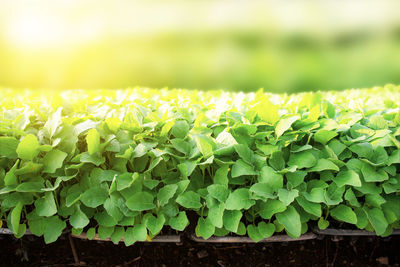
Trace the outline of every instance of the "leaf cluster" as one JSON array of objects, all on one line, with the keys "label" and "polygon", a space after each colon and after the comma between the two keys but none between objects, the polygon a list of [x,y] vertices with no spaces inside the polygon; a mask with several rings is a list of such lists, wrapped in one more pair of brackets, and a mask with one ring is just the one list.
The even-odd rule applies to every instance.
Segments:
[{"label": "leaf cluster", "polygon": [[257,241],[282,231],[295,238],[306,232],[313,223],[324,229],[331,225],[349,224],[358,229],[373,231],[382,236],[390,235],[394,228],[400,228],[400,95],[398,87],[388,86],[366,90],[351,90],[342,92],[306,93],[290,95],[274,95],[260,92],[245,94],[220,91],[202,92],[183,90],[132,89],[112,91],[67,91],[45,95],[31,91],[3,90],[0,102],[0,217],[18,238],[28,229],[37,236],[44,236],[46,243],[54,242],[67,227],[77,234],[85,232],[90,240],[96,233],[101,238],[110,238],[116,243],[123,239],[126,245],[150,239],[162,232],[170,230],[183,231],[189,225],[188,213],[195,214],[195,234],[207,239],[212,236],[245,235]]}]

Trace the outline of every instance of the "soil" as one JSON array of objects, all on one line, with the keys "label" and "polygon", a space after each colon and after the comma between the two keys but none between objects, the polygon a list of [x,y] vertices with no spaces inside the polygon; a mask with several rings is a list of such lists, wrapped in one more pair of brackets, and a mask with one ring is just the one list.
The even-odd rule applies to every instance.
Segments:
[{"label": "soil", "polygon": [[[180,243],[138,243],[126,248],[124,244],[115,245],[108,241],[93,241],[73,239],[81,266],[222,266],[307,266],[400,266],[400,236],[392,236],[387,238],[371,237],[325,237],[321,239],[280,243],[236,244],[212,244],[196,243],[186,238]],[[48,245],[44,244],[43,239],[30,236],[26,236],[21,239],[16,239],[12,236],[2,235],[0,241],[0,266],[74,266],[74,260],[68,237],[64,236],[56,242]]]}]

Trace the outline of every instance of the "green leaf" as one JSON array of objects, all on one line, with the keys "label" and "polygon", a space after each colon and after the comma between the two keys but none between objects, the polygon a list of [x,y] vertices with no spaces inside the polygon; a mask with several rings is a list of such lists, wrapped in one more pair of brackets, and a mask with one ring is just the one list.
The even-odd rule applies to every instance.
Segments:
[{"label": "green leaf", "polygon": [[213,184],[209,186],[208,185],[207,190],[210,195],[211,196],[221,202],[225,202],[227,199],[230,193],[227,187],[223,185],[217,184]]},{"label": "green leaf", "polygon": [[87,147],[88,145],[88,151],[89,155],[92,155],[98,152],[100,152],[101,147],[100,144],[100,135],[96,129],[90,129],[86,137]]},{"label": "green leaf", "polygon": [[61,115],[62,109],[60,106],[55,113],[50,114],[49,118],[45,124],[43,128],[46,130],[49,135],[50,138],[52,138],[56,132],[56,131],[59,126],[61,122]]},{"label": "green leaf", "polygon": [[227,185],[229,181],[227,176],[229,171],[229,166],[227,165],[225,165],[217,169],[213,178],[214,184]]},{"label": "green leaf", "polygon": [[41,189],[44,187],[43,182],[26,182],[18,185],[15,189],[18,192],[41,192]]},{"label": "green leaf", "polygon": [[321,112],[320,105],[315,105],[315,106],[311,108],[309,114],[307,118],[308,121],[313,122],[317,121],[321,114]]},{"label": "green leaf", "polygon": [[173,135],[177,138],[182,138],[186,137],[186,136],[189,131],[189,127],[188,123],[184,120],[179,120],[177,121],[176,121],[171,130],[172,135]]},{"label": "green leaf", "polygon": [[273,193],[274,191],[268,183],[255,183],[255,184],[251,186],[249,190],[256,195],[262,197],[266,199],[269,198],[274,198],[274,194]]},{"label": "green leaf", "polygon": [[308,213],[318,217],[321,217],[322,212],[321,205],[318,203],[314,203],[307,200],[302,196],[300,196],[296,198],[297,203]]},{"label": "green leaf", "polygon": [[195,140],[197,147],[201,153],[202,153],[204,158],[209,158],[212,154],[213,156],[213,147],[205,137],[200,135],[197,135],[193,138],[195,138]]},{"label": "green leaf", "polygon": [[231,172],[232,178],[234,178],[245,175],[255,175],[258,173],[256,172],[255,172],[253,167],[244,161],[240,159],[236,161],[232,167],[232,174]]},{"label": "green leaf", "polygon": [[223,227],[223,216],[225,208],[225,204],[224,203],[220,203],[216,205],[209,208],[207,220],[212,223],[215,227],[219,228]]},{"label": "green leaf", "polygon": [[238,210],[225,210],[223,216],[223,226],[228,230],[236,233],[238,230],[239,224],[242,217],[242,212],[241,212]]},{"label": "green leaf", "polygon": [[377,172],[374,167],[366,163],[363,163],[361,170],[363,176],[366,182],[381,182],[389,179],[387,174],[383,169],[379,169]]},{"label": "green leaf", "polygon": [[171,142],[171,143],[175,149],[182,153],[186,155],[189,155],[190,153],[191,147],[190,143],[187,142],[182,139],[178,138],[176,138],[169,141]]},{"label": "green leaf", "polygon": [[16,138],[12,137],[2,136],[0,136],[0,156],[3,156],[10,159],[14,159],[18,156],[16,152],[19,142]]},{"label": "green leaf", "polygon": [[160,203],[161,206],[163,206],[168,203],[169,199],[171,199],[174,195],[178,188],[179,187],[175,184],[169,184],[171,185],[167,185],[160,189],[157,195],[157,198]]},{"label": "green leaf", "polygon": [[145,223],[147,228],[148,228],[152,235],[157,235],[162,229],[166,220],[164,216],[164,215],[160,214],[157,218],[155,216],[151,215],[146,218],[146,222]]},{"label": "green leaf", "polygon": [[342,202],[343,201],[342,197],[345,191],[345,187],[338,187],[335,183],[331,183],[325,192],[324,195],[325,199],[325,203],[329,205],[336,205]]},{"label": "green leaf", "polygon": [[36,137],[32,134],[27,134],[21,141],[18,145],[17,149],[16,150],[17,153],[19,158],[23,160],[27,160],[31,161],[32,160],[37,156],[40,151],[39,150],[39,143]]},{"label": "green leaf", "polygon": [[367,194],[365,197],[365,203],[373,207],[379,208],[387,201],[382,196],[375,194]]},{"label": "green leaf", "polygon": [[240,222],[238,228],[238,230],[234,233],[240,236],[242,236],[246,234],[246,227],[244,223],[242,222]]},{"label": "green leaf", "polygon": [[355,207],[359,207],[361,206],[357,199],[356,195],[354,193],[351,189],[350,187],[349,189],[347,189],[345,194],[344,196],[345,200],[347,200],[350,204],[351,206]]},{"label": "green leaf", "polygon": [[247,226],[247,231],[248,235],[254,242],[258,242],[262,240],[263,239],[263,235],[259,232],[258,228],[254,225],[251,224]]},{"label": "green leaf", "polygon": [[71,234],[74,235],[81,235],[83,231],[83,229],[79,228],[72,228],[71,230]]},{"label": "green leaf", "polygon": [[186,190],[190,183],[190,181],[188,180],[182,180],[177,183],[178,188],[177,190],[177,194],[180,194]]},{"label": "green leaf", "polygon": [[372,156],[373,152],[373,148],[371,144],[367,142],[362,142],[364,143],[359,143],[351,145],[349,148],[353,153],[358,154],[356,155],[360,158],[369,158]]},{"label": "green leaf", "polygon": [[393,153],[389,156],[388,160],[388,164],[389,166],[395,163],[400,163],[400,149],[393,151]]},{"label": "green leaf", "polygon": [[286,206],[289,206],[295,199],[299,194],[299,192],[297,189],[293,189],[289,191],[289,190],[283,188],[278,190],[278,197],[281,202]]},{"label": "green leaf", "polygon": [[143,224],[138,224],[133,227],[133,231],[132,233],[137,241],[146,241],[147,237],[147,232],[146,225],[142,223]]},{"label": "green leaf", "polygon": [[93,227],[92,227],[88,229],[86,235],[88,239],[89,240],[93,240],[93,237],[94,239],[96,233],[96,229]]},{"label": "green leaf", "polygon": [[281,170],[285,168],[285,162],[282,151],[276,151],[274,152],[273,152],[269,161],[270,165],[276,170]]},{"label": "green leaf", "polygon": [[353,224],[356,224],[357,222],[357,217],[353,210],[349,207],[341,204],[331,210],[330,212],[331,216],[337,220],[342,221]]},{"label": "green leaf", "polygon": [[199,209],[202,205],[200,202],[200,195],[192,191],[186,191],[177,197],[176,202],[182,206],[189,209]]},{"label": "green leaf", "polygon": [[267,96],[261,93],[260,97],[259,102],[256,107],[256,111],[261,120],[262,120],[271,125],[273,125],[278,121],[280,117],[279,115],[277,106],[273,105],[270,101]]},{"label": "green leaf", "polygon": [[379,146],[374,150],[374,152],[371,158],[371,161],[376,164],[386,164],[388,160],[388,155],[386,151],[383,147]]},{"label": "green leaf", "polygon": [[144,180],[143,181],[143,185],[149,189],[151,190],[155,188],[160,182],[159,180],[150,179],[146,179]]},{"label": "green leaf", "polygon": [[330,224],[329,221],[325,220],[322,216],[318,221],[318,228],[322,230],[326,230],[324,229],[328,228],[329,224]]},{"label": "green leaf", "polygon": [[18,158],[14,164],[11,169],[7,172],[4,178],[4,184],[5,186],[9,186],[18,184],[18,179],[15,173],[16,169],[17,170],[20,160]]},{"label": "green leaf", "polygon": [[118,244],[124,236],[125,232],[125,231],[123,227],[115,227],[113,234],[111,236],[111,240],[114,244]]},{"label": "green leaf", "polygon": [[275,191],[283,187],[283,176],[280,174],[276,173],[276,171],[270,167],[268,166],[264,166],[261,170],[258,180],[261,183],[265,183],[267,184]]},{"label": "green leaf", "polygon": [[363,208],[366,214],[369,221],[375,230],[376,234],[378,235],[382,235],[386,230],[388,226],[388,223],[386,219],[382,210],[377,208],[374,208],[370,209],[365,207]]},{"label": "green leaf", "polygon": [[119,206],[111,199],[113,198],[107,198],[104,203],[103,206],[107,213],[115,219],[115,221],[119,221],[123,219],[124,215],[123,214],[120,210]]},{"label": "green leaf", "polygon": [[61,151],[56,149],[53,150],[47,153],[43,159],[43,163],[44,167],[43,172],[48,173],[54,173],[55,171],[63,166],[63,162],[67,156],[67,153]]},{"label": "green leaf", "polygon": [[66,223],[60,219],[57,215],[51,217],[45,218],[45,222],[44,223],[45,227],[44,232],[44,239],[46,244],[48,244],[54,242],[58,239],[59,236],[61,236],[62,232],[66,227]]},{"label": "green leaf", "polygon": [[273,218],[271,217],[277,213],[279,213],[285,211],[287,207],[281,201],[273,199],[269,199],[265,202],[261,202],[258,212],[259,215],[264,219],[269,219]]},{"label": "green leaf", "polygon": [[214,236],[219,237],[227,236],[230,232],[226,229],[222,227],[223,228],[216,228],[215,231]]},{"label": "green leaf", "polygon": [[120,119],[115,117],[111,118],[109,118],[105,119],[105,122],[110,130],[114,133],[118,133],[117,132],[119,129],[122,123]]},{"label": "green leaf", "polygon": [[275,230],[275,225],[273,223],[269,223],[261,222],[257,225],[258,232],[262,235],[263,238],[268,238],[272,236],[274,234]]},{"label": "green leaf", "polygon": [[124,242],[125,246],[129,246],[133,244],[137,241],[135,233],[133,227],[129,227],[125,232],[124,237]]},{"label": "green leaf", "polygon": [[75,125],[74,129],[74,133],[77,135],[79,135],[84,132],[92,128],[95,128],[97,124],[97,123],[89,119],[89,120],[84,121],[76,125]]},{"label": "green leaf", "polygon": [[74,204],[79,200],[80,200],[82,194],[81,189],[78,184],[75,185],[70,187],[67,194],[65,204],[68,207],[72,206]]},{"label": "green leaf", "polygon": [[346,145],[343,144],[343,143],[336,139],[332,139],[328,144],[329,148],[331,148],[334,153],[338,156],[346,149]]},{"label": "green leaf", "polygon": [[187,160],[183,162],[177,165],[177,166],[179,170],[182,174],[184,179],[188,179],[186,178],[191,175],[191,174],[194,170],[196,166],[196,162],[192,161],[187,161]]},{"label": "green leaf", "polygon": [[254,200],[250,199],[250,193],[249,189],[245,188],[239,188],[229,194],[228,198],[226,201],[226,207],[224,207],[228,210],[239,210],[243,209],[247,210],[248,209],[255,204]]},{"label": "green leaf", "polygon": [[106,239],[110,237],[114,231],[114,226],[110,227],[105,226],[101,225],[99,225],[98,230],[98,234],[100,239]]},{"label": "green leaf", "polygon": [[87,216],[84,212],[83,213],[78,205],[77,204],[75,211],[75,212],[70,218],[70,223],[72,227],[77,228],[83,228],[89,224],[89,220]]},{"label": "green leaf", "polygon": [[147,148],[144,144],[140,143],[135,147],[135,148],[132,153],[132,158],[139,158],[143,156],[147,153],[148,149]]},{"label": "green leaf", "polygon": [[204,239],[208,239],[209,238],[213,235],[215,231],[215,227],[208,218],[205,219],[201,217],[198,220],[197,225],[195,229],[196,236],[203,237]]},{"label": "green leaf", "polygon": [[121,191],[129,187],[139,178],[139,174],[137,172],[133,173],[126,172],[126,173],[121,174],[116,176],[116,179],[117,191]]},{"label": "green leaf", "polygon": [[340,171],[337,175],[333,180],[337,185],[339,187],[341,187],[345,185],[349,185],[357,187],[360,187],[361,185],[361,181],[358,174],[355,171],[351,170],[343,170],[345,171]]},{"label": "green leaf", "polygon": [[298,115],[294,115],[287,117],[279,120],[279,121],[275,128],[275,132],[278,139],[283,133],[289,129],[294,122],[300,119],[300,116]]},{"label": "green leaf", "polygon": [[31,161],[27,162],[20,167],[20,168],[14,171],[15,175],[19,175],[30,174],[30,175],[35,174],[40,172],[42,168],[42,164],[38,164]]},{"label": "green leaf", "polygon": [[292,188],[296,187],[302,183],[303,183],[304,179],[307,174],[307,172],[303,171],[296,171],[292,173],[289,173],[291,172],[285,174],[285,176],[287,180],[288,184],[289,184],[293,187]]},{"label": "green leaf", "polygon": [[161,136],[166,136],[170,130],[173,126],[175,122],[172,120],[167,122],[163,125],[160,135]]},{"label": "green leaf", "polygon": [[288,162],[288,166],[297,166],[298,169],[307,168],[313,167],[317,162],[317,160],[314,156],[310,151],[302,151],[302,152],[291,154]]},{"label": "green leaf", "polygon": [[36,209],[36,213],[40,216],[48,217],[53,215],[57,213],[57,209],[53,194],[52,192],[45,192],[45,195],[41,198],[37,199],[34,204],[35,204]]},{"label": "green leaf", "polygon": [[20,200],[11,212],[11,223],[12,229],[14,233],[15,234],[19,233],[20,221],[22,208],[23,206],[23,204]]},{"label": "green leaf", "polygon": [[16,238],[20,238],[25,235],[26,231],[26,224],[24,223],[22,224],[20,224],[19,229],[20,230],[16,233],[14,233],[14,235]]},{"label": "green leaf", "polygon": [[378,115],[374,115],[369,118],[369,121],[368,126],[372,128],[373,129],[377,130],[379,129],[383,129],[387,128],[387,122],[384,118],[383,116]]},{"label": "green leaf", "polygon": [[330,140],[338,135],[339,134],[333,131],[324,130],[320,130],[315,133],[314,138],[315,141],[320,143],[324,145],[326,145]]},{"label": "green leaf", "polygon": [[322,158],[320,159],[318,159],[317,164],[312,168],[307,171],[312,172],[320,172],[326,170],[332,170],[339,171],[339,167],[330,161],[330,160]]},{"label": "green leaf", "polygon": [[75,235],[79,235],[82,234],[83,230],[82,228],[72,228],[71,230],[71,234]]},{"label": "green leaf", "polygon": [[225,130],[218,134],[218,135],[216,139],[216,142],[224,145],[229,146],[237,144],[237,142],[234,137],[233,137],[231,133],[230,133]]},{"label": "green leaf", "polygon": [[286,210],[280,213],[277,213],[275,216],[278,222],[284,226],[287,233],[291,236],[296,238],[300,237],[301,233],[301,225],[300,216],[294,207],[290,206],[288,206]]},{"label": "green leaf", "polygon": [[246,145],[242,144],[237,144],[233,146],[236,152],[240,157],[242,160],[251,165],[253,161],[254,152]]},{"label": "green leaf", "polygon": [[80,158],[80,162],[87,163],[91,163],[97,166],[99,166],[105,162],[105,158],[100,155],[96,154],[91,155],[87,152],[83,152],[85,153],[82,153]]},{"label": "green leaf", "polygon": [[95,213],[94,219],[99,223],[97,224],[107,227],[114,227],[117,223],[117,221],[105,211],[103,211]]},{"label": "green leaf", "polygon": [[95,208],[101,205],[105,202],[108,197],[108,192],[105,188],[101,187],[97,186],[99,187],[94,187],[90,188],[83,193],[80,198],[81,202],[88,207]]},{"label": "green leaf", "polygon": [[151,210],[151,209],[155,208],[154,199],[153,195],[147,192],[138,192],[133,195],[129,198],[127,199],[126,204],[126,205],[130,210],[137,211]]},{"label": "green leaf", "polygon": [[29,229],[31,232],[33,234],[37,236],[42,236],[44,232],[45,227],[44,223],[45,219],[44,218],[37,215],[35,211],[33,211],[27,215]]},{"label": "green leaf", "polygon": [[259,149],[264,155],[268,156],[277,151],[278,151],[278,147],[270,144],[262,144],[256,143],[257,149]]},{"label": "green leaf", "polygon": [[358,187],[352,188],[362,193],[363,194],[379,194],[382,192],[382,188],[376,185],[376,183],[372,182],[363,182],[361,187]]},{"label": "green leaf", "polygon": [[178,231],[183,231],[189,223],[189,221],[186,215],[186,212],[184,211],[180,211],[176,217],[174,217],[170,218],[168,223],[171,227],[172,228]]}]

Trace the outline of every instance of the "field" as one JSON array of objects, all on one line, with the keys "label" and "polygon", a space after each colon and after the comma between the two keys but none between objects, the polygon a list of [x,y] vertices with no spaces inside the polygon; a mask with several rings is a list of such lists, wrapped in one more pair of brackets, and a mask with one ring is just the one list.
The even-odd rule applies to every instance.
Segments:
[{"label": "field", "polygon": [[277,33],[258,29],[253,31],[219,30],[203,32],[195,31],[174,31],[152,36],[109,37],[90,44],[53,49],[20,49],[0,42],[0,85],[15,88],[45,88],[49,90],[79,88],[91,89],[104,88],[125,88],[133,85],[138,86],[201,89],[201,90],[220,89],[249,92],[264,88],[269,92],[286,93],[319,90],[342,90],[348,88],[370,87],[389,83],[400,84],[400,44],[399,29],[394,27],[381,33],[360,30],[340,31],[323,35],[314,35],[308,32]]}]

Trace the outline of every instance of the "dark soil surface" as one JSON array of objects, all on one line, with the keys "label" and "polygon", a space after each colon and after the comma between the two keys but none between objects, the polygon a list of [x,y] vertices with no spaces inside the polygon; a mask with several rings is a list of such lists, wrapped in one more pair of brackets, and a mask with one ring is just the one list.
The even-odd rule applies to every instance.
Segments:
[{"label": "dark soil surface", "polygon": [[[186,239],[180,244],[171,243],[138,243],[127,248],[122,242],[118,245],[105,241],[91,241],[74,239],[77,253],[82,266],[222,266],[314,266],[400,266],[400,235],[386,238],[370,237],[326,237],[312,240],[281,243],[237,244],[201,244]],[[42,239],[28,236],[18,240],[11,236],[2,235],[0,239],[0,266],[74,266],[74,260],[69,241],[66,235],[53,244],[45,245]]]}]

